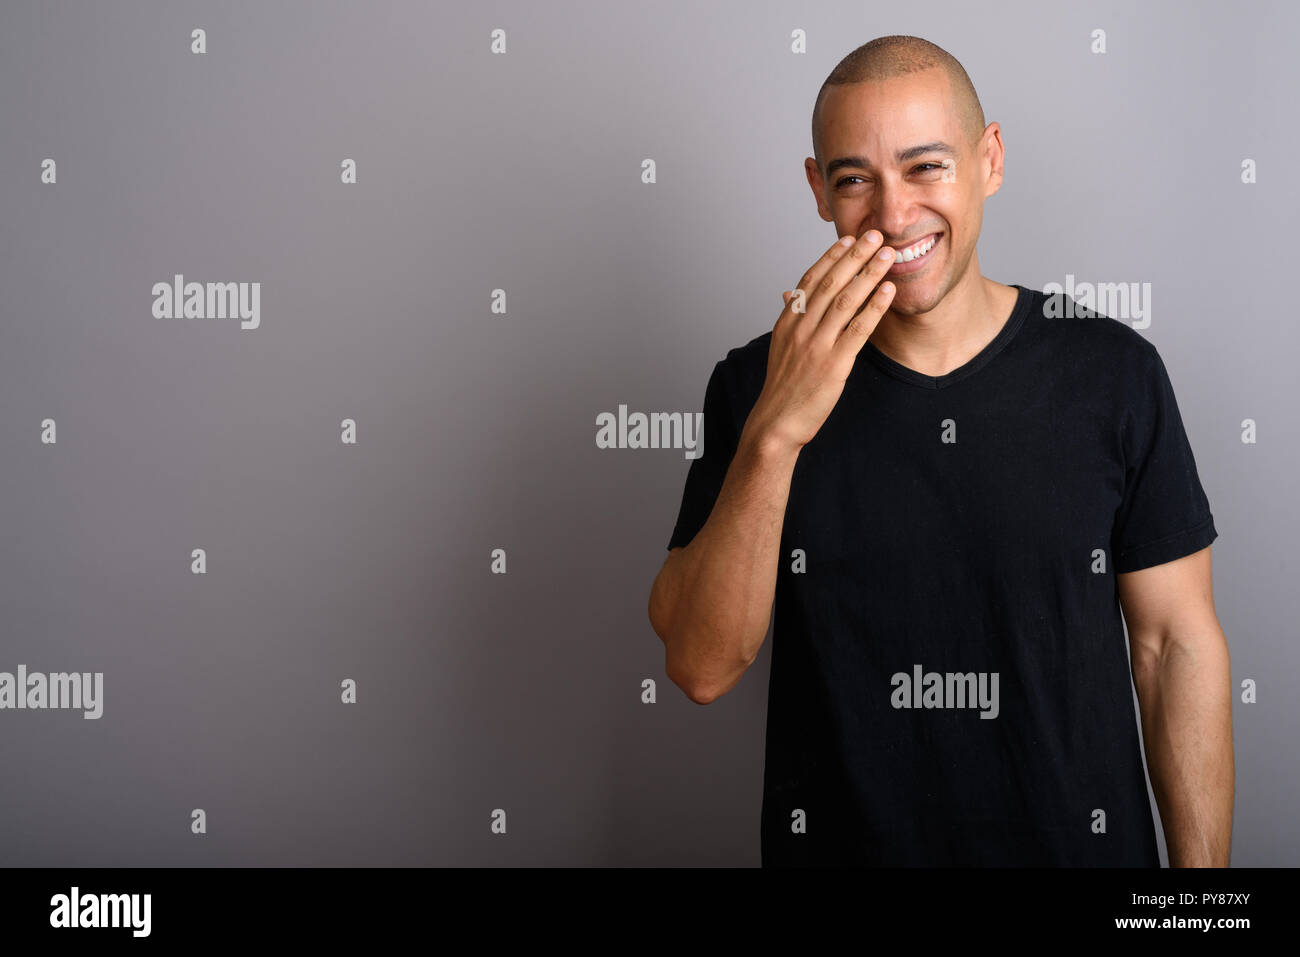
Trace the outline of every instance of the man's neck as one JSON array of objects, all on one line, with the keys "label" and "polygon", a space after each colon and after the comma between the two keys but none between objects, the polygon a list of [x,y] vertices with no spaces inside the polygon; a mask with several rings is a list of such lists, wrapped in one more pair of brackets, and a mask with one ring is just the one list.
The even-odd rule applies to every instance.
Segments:
[{"label": "man's neck", "polygon": [[970,279],[953,287],[936,307],[927,313],[914,315],[897,315],[891,310],[887,311],[869,338],[870,342],[890,359],[921,374],[938,377],[959,368],[983,350],[996,336],[1010,316],[1019,294],[1016,289],[981,276],[976,267],[967,272]]}]

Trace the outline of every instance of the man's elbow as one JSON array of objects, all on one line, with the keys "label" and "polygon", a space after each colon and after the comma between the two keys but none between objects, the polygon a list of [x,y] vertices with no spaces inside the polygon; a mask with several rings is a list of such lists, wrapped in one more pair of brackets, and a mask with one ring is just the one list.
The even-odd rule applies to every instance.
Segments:
[{"label": "man's elbow", "polygon": [[693,703],[705,705],[717,699],[720,693],[717,689],[701,681],[687,669],[682,666],[673,652],[673,645],[665,638],[666,653],[665,660],[665,674]]},{"label": "man's elbow", "polygon": [[682,666],[674,649],[680,644],[672,640],[675,629],[671,609],[672,601],[669,596],[664,570],[660,571],[652,587],[647,606],[647,613],[652,628],[665,647],[665,675],[696,704],[707,704],[717,696],[708,693],[692,679],[689,671]]},{"label": "man's elbow", "polygon": [[[663,643],[665,650],[665,674],[691,701],[702,705],[711,703],[735,686],[750,662],[724,676],[704,677],[701,661],[684,655],[682,650],[699,646],[698,637],[684,631],[685,625],[678,620],[686,617],[678,607],[677,592],[672,579],[662,569],[652,587],[647,608],[648,617],[652,628]],[[669,561],[682,550],[674,549]]]},{"label": "man's elbow", "polygon": [[695,703],[703,705],[708,704],[727,694],[737,686],[753,662],[753,658],[729,664],[714,663],[706,672],[699,662],[688,670],[675,660],[670,645],[666,661],[666,674]]},{"label": "man's elbow", "polygon": [[719,691],[713,689],[703,690],[697,686],[684,685],[679,684],[683,691],[690,700],[699,705],[707,705],[711,703],[721,696]]}]

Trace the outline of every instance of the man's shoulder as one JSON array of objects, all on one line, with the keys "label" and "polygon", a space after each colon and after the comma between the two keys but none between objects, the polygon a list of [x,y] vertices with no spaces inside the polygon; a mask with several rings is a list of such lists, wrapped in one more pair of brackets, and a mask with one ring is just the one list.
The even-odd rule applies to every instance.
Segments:
[{"label": "man's shoulder", "polygon": [[1127,366],[1133,363],[1147,364],[1155,354],[1155,347],[1127,321],[1087,308],[1062,292],[1048,293],[1031,289],[1033,296],[1027,322],[1042,341],[1053,349],[1060,350],[1075,361],[1090,359]]},{"label": "man's shoulder", "polygon": [[717,364],[713,382],[727,398],[728,404],[734,408],[748,410],[756,400],[765,382],[767,360],[772,334],[770,330],[752,338],[744,344],[730,348]]},{"label": "man's shoulder", "polygon": [[766,375],[766,366],[773,332],[769,330],[752,338],[745,343],[729,349],[720,363],[726,370],[736,389],[745,392],[752,391],[755,380],[761,387]]},{"label": "man's shoulder", "polygon": [[729,349],[723,361],[732,363],[738,367],[758,365],[765,367],[771,343],[772,329],[754,337],[744,344]]}]

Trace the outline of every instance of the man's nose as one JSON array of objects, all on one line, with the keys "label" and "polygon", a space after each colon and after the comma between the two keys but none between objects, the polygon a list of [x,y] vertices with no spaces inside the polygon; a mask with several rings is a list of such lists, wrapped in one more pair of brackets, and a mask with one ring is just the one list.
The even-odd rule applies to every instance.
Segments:
[{"label": "man's nose", "polygon": [[910,189],[906,183],[886,179],[877,187],[871,224],[883,234],[886,244],[907,239],[913,201]]}]

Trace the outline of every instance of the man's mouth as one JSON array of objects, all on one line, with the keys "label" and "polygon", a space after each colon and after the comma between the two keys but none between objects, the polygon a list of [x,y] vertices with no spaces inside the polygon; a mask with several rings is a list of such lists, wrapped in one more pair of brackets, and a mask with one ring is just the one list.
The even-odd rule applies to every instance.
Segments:
[{"label": "man's mouth", "polygon": [[896,248],[896,258],[894,263],[887,272],[890,274],[912,272],[922,267],[942,237],[942,233],[933,233],[905,247]]}]

